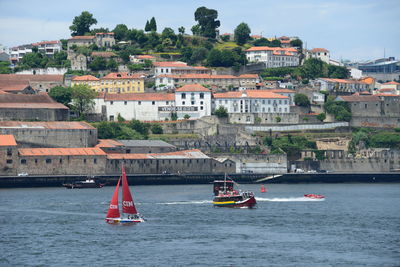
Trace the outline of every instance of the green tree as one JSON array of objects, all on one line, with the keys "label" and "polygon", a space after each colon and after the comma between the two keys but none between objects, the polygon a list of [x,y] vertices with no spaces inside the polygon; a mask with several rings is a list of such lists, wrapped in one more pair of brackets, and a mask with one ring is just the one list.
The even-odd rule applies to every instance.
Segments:
[{"label": "green tree", "polygon": [[219,107],[219,108],[214,111],[214,115],[215,115],[219,118],[221,118],[228,117],[228,113],[226,108],[222,106]]},{"label": "green tree", "polygon": [[189,60],[187,61],[191,64],[194,64],[202,61],[206,59],[208,52],[209,51],[205,48],[203,47],[199,47],[194,49],[192,54],[191,55]]},{"label": "green tree", "polygon": [[234,31],[234,35],[235,41],[238,45],[242,45],[246,43],[249,39],[250,41],[250,35],[251,31],[249,27],[246,23],[243,22],[239,24]]},{"label": "green tree", "polygon": [[277,123],[281,122],[282,118],[281,120],[281,117],[278,116],[275,118]]},{"label": "green tree", "polygon": [[10,63],[8,62],[0,62],[0,74],[8,74],[12,73],[12,69],[10,67]]},{"label": "green tree", "polygon": [[326,118],[326,114],[325,113],[321,113],[317,115],[317,119],[321,121],[321,122],[325,120]]},{"label": "green tree", "polygon": [[178,116],[176,112],[171,112],[171,121],[174,121],[178,120]]},{"label": "green tree", "polygon": [[157,26],[156,21],[154,17],[152,17],[149,23],[149,27],[150,31],[152,31],[156,32],[157,30]]},{"label": "green tree", "polygon": [[106,67],[107,69],[112,71],[116,71],[118,70],[118,66],[117,62],[113,59],[109,59],[106,65]]},{"label": "green tree", "polygon": [[97,33],[106,33],[110,32],[109,28],[99,27],[101,28],[95,28],[90,31],[91,36],[92,35],[95,35]]},{"label": "green tree", "polygon": [[119,122],[125,122],[126,121],[125,118],[124,119],[120,113],[118,113],[117,120]]},{"label": "green tree", "polygon": [[297,106],[308,107],[310,106],[310,102],[308,98],[305,94],[297,93],[299,94],[295,94],[294,101]]},{"label": "green tree", "polygon": [[150,30],[150,25],[148,20],[147,19],[144,30],[145,32],[149,32]]},{"label": "green tree", "polygon": [[195,35],[200,35],[201,31],[200,33],[200,27],[197,23],[196,25],[192,26],[191,30],[193,34],[193,35],[197,36]]},{"label": "green tree", "polygon": [[174,45],[175,41],[176,43],[177,37],[173,29],[172,28],[166,27],[162,32],[161,37],[163,40],[168,39],[170,39]]},{"label": "green tree", "polygon": [[190,115],[186,114],[184,115],[184,119],[188,120],[190,117]]},{"label": "green tree", "polygon": [[105,58],[101,57],[94,57],[94,60],[89,64],[89,68],[93,71],[106,70],[107,68],[107,62]]},{"label": "green tree", "polygon": [[295,39],[290,41],[290,45],[293,47],[297,47],[301,49],[303,45],[303,42],[299,39]]},{"label": "green tree", "polygon": [[72,107],[77,113],[79,117],[84,117],[84,115],[91,111],[94,105],[94,99],[97,95],[97,93],[87,85],[76,85],[72,87]]},{"label": "green tree", "polygon": [[58,86],[51,88],[49,92],[49,96],[53,98],[54,100],[67,106],[69,106],[72,100],[72,89],[71,87],[67,87]]},{"label": "green tree", "polygon": [[74,36],[80,36],[85,35],[85,34],[90,32],[90,27],[93,25],[97,24],[97,20],[95,18],[94,19],[92,14],[87,11],[83,11],[80,16],[76,16],[73,20],[72,25],[68,28],[72,31],[71,35]]},{"label": "green tree", "polygon": [[185,31],[185,28],[182,26],[178,28],[178,32],[182,35],[184,35]]},{"label": "green tree", "polygon": [[117,24],[113,31],[114,32],[114,36],[117,41],[126,40],[127,40],[128,36],[128,27],[124,24]]},{"label": "green tree", "polygon": [[139,133],[147,139],[149,132],[150,124],[143,123],[138,120],[131,120],[128,124],[129,127]]},{"label": "green tree", "polygon": [[151,127],[151,132],[154,134],[163,134],[163,129],[161,125],[159,124],[153,124]]},{"label": "green tree", "polygon": [[198,7],[194,14],[195,16],[195,21],[197,21],[199,26],[199,32],[202,36],[215,39],[216,35],[216,29],[220,26],[220,22],[221,21],[217,20],[218,14],[218,12],[217,11],[213,9],[209,9],[203,6],[203,7]]}]

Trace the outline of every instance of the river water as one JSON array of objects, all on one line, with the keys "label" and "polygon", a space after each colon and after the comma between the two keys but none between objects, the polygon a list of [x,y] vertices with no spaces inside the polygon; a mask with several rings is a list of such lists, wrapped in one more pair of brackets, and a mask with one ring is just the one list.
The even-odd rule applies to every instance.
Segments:
[{"label": "river water", "polygon": [[[131,188],[137,208],[148,220],[144,223],[128,226],[107,225],[104,220],[114,187],[95,189],[36,188],[22,189],[0,189],[0,266],[400,266],[400,184],[304,184],[282,185],[267,185],[267,193],[260,193],[260,185],[242,185],[241,188],[255,191],[258,202],[257,209],[212,208],[212,185],[136,186]],[[325,194],[326,200],[311,200],[301,197],[307,193]]]}]

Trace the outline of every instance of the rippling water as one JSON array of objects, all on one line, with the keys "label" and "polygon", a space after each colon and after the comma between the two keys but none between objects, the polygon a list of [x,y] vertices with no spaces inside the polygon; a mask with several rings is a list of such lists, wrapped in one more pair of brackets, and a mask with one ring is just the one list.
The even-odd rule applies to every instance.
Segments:
[{"label": "rippling water", "polygon": [[[243,189],[254,190],[258,201],[258,209],[242,209],[212,208],[212,185],[144,186],[131,187],[138,210],[146,217],[147,222],[131,226],[117,226],[105,224],[104,219],[114,188],[70,190],[62,188],[6,189],[0,190],[0,266],[199,266],[395,266],[400,266],[400,184],[316,184],[312,185],[267,185],[267,193],[259,193],[259,185],[242,185]],[[301,197],[307,193],[325,194],[326,200],[312,200]]]}]

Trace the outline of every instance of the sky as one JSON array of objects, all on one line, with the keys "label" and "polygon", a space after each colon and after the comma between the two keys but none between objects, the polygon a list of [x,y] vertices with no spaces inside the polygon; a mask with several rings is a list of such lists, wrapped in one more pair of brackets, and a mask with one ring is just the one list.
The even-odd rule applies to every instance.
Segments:
[{"label": "sky", "polygon": [[338,0],[334,1],[312,0],[195,0],[114,0],[110,1],[96,0],[0,0],[0,44],[9,47],[46,40],[68,39],[71,33],[69,29],[74,17],[79,15],[83,11],[89,11],[99,22],[91,28],[108,27],[111,31],[118,24],[125,24],[130,28],[143,29],[147,20],[154,16],[156,20],[159,33],[166,27],[171,27],[176,31],[181,26],[185,27],[186,33],[190,33],[191,27],[195,24],[194,13],[197,8],[203,6],[218,11],[218,18],[221,22],[220,33],[233,33],[236,26],[242,22],[247,23],[254,34],[261,35],[265,37],[296,36],[303,40],[307,48],[325,48],[331,51],[331,58],[338,60],[347,59],[354,61],[366,60],[392,56],[400,59],[400,0]]}]

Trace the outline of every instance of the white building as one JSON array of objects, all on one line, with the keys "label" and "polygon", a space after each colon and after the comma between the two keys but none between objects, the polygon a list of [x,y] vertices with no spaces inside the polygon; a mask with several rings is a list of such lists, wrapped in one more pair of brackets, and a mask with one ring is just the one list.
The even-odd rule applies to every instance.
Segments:
[{"label": "white building", "polygon": [[346,79],[321,78],[320,78],[315,81],[315,84],[319,84],[320,86],[320,90],[328,91],[332,91],[346,93],[351,93],[360,92],[371,89],[369,84],[365,82],[356,80]]},{"label": "white building", "polygon": [[166,74],[167,75],[173,75],[192,74],[211,74],[211,70],[202,66],[188,66],[187,63],[178,61],[173,61],[175,62],[153,62],[154,70],[154,75],[157,76]]},{"label": "white building", "polygon": [[203,86],[199,84],[191,84],[189,85],[185,85],[175,90],[175,102],[176,106],[174,108],[177,113],[178,113],[178,117],[183,117],[187,114],[192,118],[198,118],[211,115],[212,108],[211,103],[211,91]]},{"label": "white building", "polygon": [[289,97],[279,94],[271,92],[271,90],[247,90],[245,91],[235,91],[231,92],[219,93],[214,94],[213,108],[217,109],[222,106],[222,107],[226,108],[228,113],[290,113],[290,102]]},{"label": "white building", "polygon": [[294,100],[294,96],[295,98],[296,91],[288,89],[270,89],[272,90],[267,90],[273,93],[279,94],[285,96],[287,96],[289,100],[289,104],[291,105],[295,105]]},{"label": "white building", "polygon": [[252,47],[246,50],[245,51],[247,59],[251,63],[264,62],[267,68],[281,67],[294,66],[298,66],[300,62],[299,61],[299,54],[296,48],[291,48],[271,47],[263,46],[258,47]]},{"label": "white building", "polygon": [[143,121],[160,121],[171,118],[172,113],[176,113],[179,119],[183,119],[187,114],[192,118],[198,118],[211,115],[212,110],[211,103],[211,91],[200,85],[188,85],[177,89],[175,93],[134,93],[116,94],[100,93],[95,100],[95,113],[100,113],[106,111],[108,121],[116,121],[119,114],[127,120],[137,119]]},{"label": "white building", "polygon": [[149,60],[153,62],[157,59],[153,56],[149,55],[131,55],[129,56],[130,62],[137,64],[142,64],[146,62],[146,60]]},{"label": "white building", "polygon": [[39,52],[47,56],[53,56],[56,52],[60,52],[62,49],[62,44],[60,41],[56,40],[54,41],[44,41],[36,43],[33,43],[32,46],[37,47]]},{"label": "white building", "polygon": [[237,88],[244,89],[255,89],[257,84],[261,81],[257,74],[243,74],[239,76],[227,75],[220,75],[198,74],[172,75],[163,74],[165,75],[159,75],[155,80],[156,86],[159,90],[166,89],[171,89],[179,87],[188,84],[202,84],[212,86],[223,89]]},{"label": "white building", "polygon": [[324,48],[314,48],[310,50],[306,50],[306,58],[315,58],[319,59],[328,64],[330,64],[330,55],[329,50],[328,50]]},{"label": "white building", "polygon": [[32,45],[28,44],[30,45],[23,45],[11,48],[10,55],[10,59],[12,63],[16,63],[20,61],[26,54],[31,53],[32,53]]}]

